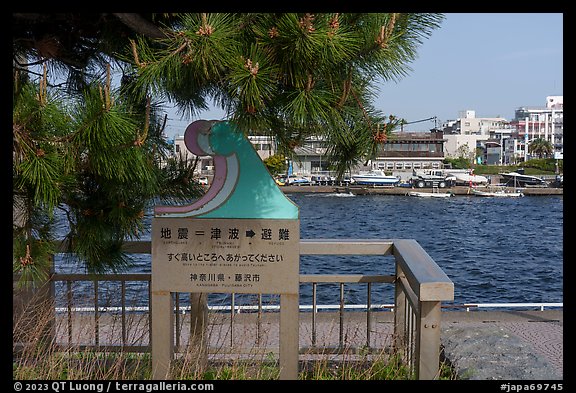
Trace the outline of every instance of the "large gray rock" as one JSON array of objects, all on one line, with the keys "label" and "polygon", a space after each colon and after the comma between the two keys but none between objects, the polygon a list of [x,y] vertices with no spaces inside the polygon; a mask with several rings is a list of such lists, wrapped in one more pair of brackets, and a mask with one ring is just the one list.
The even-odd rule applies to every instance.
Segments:
[{"label": "large gray rock", "polygon": [[538,356],[529,342],[521,339],[503,327],[493,323],[484,325],[475,323],[448,323],[443,326],[442,341],[445,357],[455,367],[460,379],[483,380],[558,380],[562,378],[554,367],[543,357]]}]

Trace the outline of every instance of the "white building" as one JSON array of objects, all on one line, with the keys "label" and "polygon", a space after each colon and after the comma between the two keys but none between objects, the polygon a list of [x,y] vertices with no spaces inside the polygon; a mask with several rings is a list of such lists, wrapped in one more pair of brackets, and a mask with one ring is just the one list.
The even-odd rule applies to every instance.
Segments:
[{"label": "white building", "polygon": [[549,109],[553,109],[557,110],[562,109],[563,111],[563,96],[547,96],[546,99],[546,107]]},{"label": "white building", "polygon": [[526,146],[535,139],[544,139],[550,142],[554,149],[554,154],[563,154],[563,96],[546,96],[546,107],[520,107],[515,112],[515,118],[513,124],[518,132],[515,141],[516,146],[510,150],[515,152],[514,160],[525,160],[529,159],[529,155]]},{"label": "white building", "polygon": [[488,140],[488,136],[476,135],[447,134],[449,135],[444,135],[445,142],[444,147],[444,153],[446,158],[458,158],[464,156],[468,157],[473,160],[476,148],[484,141]]},{"label": "white building", "polygon": [[458,112],[458,119],[449,121],[444,123],[448,130],[444,135],[446,142],[444,146],[444,152],[446,157],[457,158],[464,155],[474,159],[477,146],[484,148],[485,144],[488,140],[500,140],[505,137],[510,135],[513,131],[509,123],[506,119],[501,117],[489,118],[477,118],[475,110],[463,110]]},{"label": "white building", "polygon": [[509,123],[506,119],[501,117],[489,118],[477,118],[474,110],[459,111],[459,117],[452,126],[453,132],[462,135],[489,135],[493,130],[505,127]]}]

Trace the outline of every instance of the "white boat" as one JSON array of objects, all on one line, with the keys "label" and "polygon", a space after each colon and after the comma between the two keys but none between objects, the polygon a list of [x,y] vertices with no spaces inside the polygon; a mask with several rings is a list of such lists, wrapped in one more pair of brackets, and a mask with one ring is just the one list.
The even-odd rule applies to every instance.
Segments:
[{"label": "white boat", "polygon": [[473,173],[473,169],[446,169],[445,172],[455,177],[457,185],[482,184],[488,184],[488,178],[481,175],[477,175]]},{"label": "white boat", "polygon": [[506,173],[498,173],[502,178],[504,184],[515,187],[536,186],[547,187],[547,182],[543,179],[536,176],[526,175],[522,173],[518,172],[508,172]]},{"label": "white boat", "polygon": [[418,197],[437,198],[446,198],[451,197],[454,195],[452,193],[428,192],[411,191],[407,193],[407,195],[412,196]]},{"label": "white boat", "polygon": [[372,171],[362,172],[352,175],[352,178],[355,183],[360,185],[383,186],[393,186],[399,183],[400,179],[398,177],[390,175],[386,175],[383,171],[379,170],[370,170]]},{"label": "white boat", "polygon": [[293,174],[282,180],[284,180],[285,185],[295,185],[299,186],[304,185],[311,185],[311,181],[308,177],[296,175]]},{"label": "white boat", "polygon": [[342,192],[328,193],[323,196],[327,197],[353,197],[357,196],[350,191],[347,192]]},{"label": "white boat", "polygon": [[523,197],[524,195],[522,192],[518,191],[508,191],[500,189],[498,190],[487,190],[485,191],[474,188],[472,188],[471,191],[473,195],[484,197]]}]

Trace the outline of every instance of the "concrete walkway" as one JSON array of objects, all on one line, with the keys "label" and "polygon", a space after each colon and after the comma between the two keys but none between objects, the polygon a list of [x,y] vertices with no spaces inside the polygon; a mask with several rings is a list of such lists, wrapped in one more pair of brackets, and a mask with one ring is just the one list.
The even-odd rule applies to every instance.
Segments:
[{"label": "concrete walkway", "polygon": [[[442,322],[441,343],[445,357],[457,371],[461,379],[488,380],[563,380],[563,309],[539,311],[443,311]],[[312,328],[312,313],[302,312],[300,318],[300,349],[314,348],[325,356],[335,356],[330,351],[339,347],[365,348],[369,334],[371,348],[390,348],[393,336],[393,312],[372,312],[369,332],[366,327],[366,312],[344,312],[342,320],[337,312],[319,312],[316,317],[316,329]],[[211,356],[215,359],[241,355],[266,357],[272,352],[277,354],[279,346],[279,314],[275,312],[265,312],[260,317],[255,313],[236,313],[231,324],[230,313],[210,313],[209,334]],[[93,345],[95,332],[98,331],[100,345],[122,345],[121,316],[104,312],[100,315],[97,330],[94,325],[94,315],[78,313],[72,319],[72,339],[74,344]],[[124,334],[128,345],[148,346],[148,313],[127,315]],[[189,315],[179,315],[179,345],[186,346],[190,335]],[[68,321],[65,314],[60,314],[57,326],[57,343],[68,344]],[[308,355],[301,355],[301,360],[306,360]]]}]

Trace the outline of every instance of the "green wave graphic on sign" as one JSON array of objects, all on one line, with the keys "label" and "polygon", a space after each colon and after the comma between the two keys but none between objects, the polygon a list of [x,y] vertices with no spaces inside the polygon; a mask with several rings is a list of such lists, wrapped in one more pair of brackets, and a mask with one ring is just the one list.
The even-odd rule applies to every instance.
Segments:
[{"label": "green wave graphic on sign", "polygon": [[200,120],[192,123],[187,127],[184,137],[186,148],[197,156],[212,156],[214,163],[214,175],[211,186],[204,196],[191,204],[180,206],[156,206],[154,211],[156,217],[241,218],[281,219],[299,219],[299,208],[282,191],[274,180],[251,143],[241,130],[229,121],[212,121]]}]

